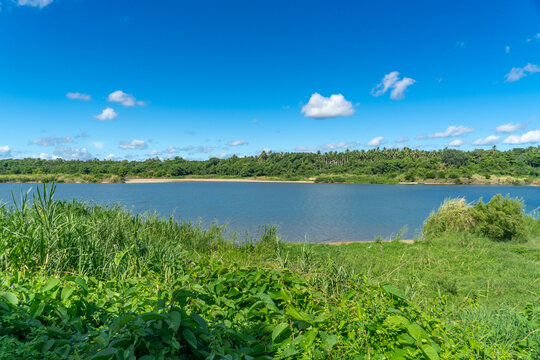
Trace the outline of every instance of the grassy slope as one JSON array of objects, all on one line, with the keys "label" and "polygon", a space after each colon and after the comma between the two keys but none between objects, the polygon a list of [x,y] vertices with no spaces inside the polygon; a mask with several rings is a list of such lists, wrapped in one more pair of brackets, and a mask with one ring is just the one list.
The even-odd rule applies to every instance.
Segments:
[{"label": "grassy slope", "polygon": [[[286,244],[276,242],[275,228],[262,228],[260,234],[238,246],[232,244],[241,240],[221,227],[206,230],[197,225],[149,217],[134,217],[116,208],[93,207],[77,202],[56,202],[49,193],[35,199],[32,207],[24,200],[14,209],[0,208],[0,291],[5,300],[20,302],[16,308],[0,304],[0,313],[6,309],[10,315],[0,319],[6,326],[16,320],[33,327],[36,323],[26,318],[35,313],[38,303],[32,303],[34,297],[48,296],[43,320],[63,329],[72,338],[80,339],[77,345],[80,352],[97,351],[86,339],[101,336],[98,328],[111,326],[112,319],[130,308],[136,314],[156,308],[160,296],[182,287],[200,295],[186,305],[206,318],[213,331],[198,340],[200,347],[223,343],[224,336],[214,334],[224,325],[255,340],[230,340],[234,346],[254,348],[255,344],[269,344],[264,353],[300,351],[291,357],[353,358],[353,354],[370,357],[376,352],[396,355],[399,349],[406,348],[411,354],[401,358],[429,358],[425,345],[440,347],[439,357],[447,358],[494,356],[498,358],[534,358],[534,345],[540,343],[538,315],[527,302],[538,306],[539,282],[539,248],[536,238],[524,244],[505,244],[456,235],[410,245],[395,242],[345,245],[341,246]],[[85,302],[84,309],[70,299],[70,290],[78,286],[72,277],[63,278],[60,286],[44,290],[47,277],[73,275],[84,277],[92,284],[92,292],[78,295]],[[104,315],[86,326],[85,332],[65,320],[54,307],[65,307],[87,320],[88,303]],[[411,302],[404,302],[378,287],[379,282],[390,283],[405,290]],[[255,318],[250,319],[251,307],[260,306],[252,294],[257,282],[256,293],[271,296],[258,298],[271,309],[257,311]],[[289,324],[291,333],[282,338],[270,336],[279,322]],[[419,338],[412,346],[396,340],[402,330]],[[136,300],[124,295],[132,285],[147,287]],[[157,325],[143,320],[136,322],[149,330]],[[324,350],[326,341],[340,343],[330,350]],[[427,330],[430,335],[420,335],[415,329],[417,325]],[[28,342],[20,335],[25,346],[31,346],[38,337]],[[404,316],[415,324],[412,329],[400,316]],[[9,336],[14,349],[22,345]],[[278,293],[283,287],[292,299]],[[16,292],[16,301],[6,292]],[[0,329],[0,347],[5,339]],[[128,336],[141,339],[136,331]],[[291,307],[299,309],[299,314],[290,311]],[[403,314],[396,317],[393,307]],[[286,342],[289,335],[297,342]],[[183,341],[187,350],[196,351]],[[195,333],[201,329],[190,327]]]},{"label": "grassy slope", "polygon": [[[413,244],[407,244],[399,242],[361,243],[342,245],[306,245],[312,257],[320,261],[327,258],[334,259],[338,264],[362,275],[374,282],[387,281],[398,285],[416,301],[423,302],[445,294],[454,303],[465,302],[470,299],[476,299],[479,303],[491,306],[522,306],[527,302],[540,304],[540,285],[539,274],[540,248],[538,240],[532,240],[527,243],[497,243],[485,239],[470,237],[459,239],[460,235],[455,234],[447,237],[430,241],[418,241]],[[303,245],[284,245],[293,261],[301,258]]]}]

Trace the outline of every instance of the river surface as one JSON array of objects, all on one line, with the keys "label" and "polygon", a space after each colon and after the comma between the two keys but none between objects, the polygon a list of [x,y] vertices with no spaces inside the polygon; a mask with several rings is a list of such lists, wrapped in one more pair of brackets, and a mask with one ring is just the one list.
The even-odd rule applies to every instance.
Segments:
[{"label": "river surface", "polygon": [[[499,193],[523,199],[528,213],[540,208],[540,187],[519,186],[415,185],[314,184],[297,183],[249,183],[183,182],[178,183],[130,184],[58,184],[55,198],[60,199],[76,198],[93,202],[118,203],[137,214],[154,210],[162,216],[172,215],[179,220],[200,221],[206,226],[214,221],[221,224],[227,223],[233,230],[256,232],[258,226],[264,224],[274,224],[279,226],[279,232],[286,241],[298,241],[319,242],[349,240],[372,240],[379,235],[386,239],[393,238],[404,226],[408,227],[403,238],[413,238],[419,234],[423,220],[447,198],[464,197],[469,201],[475,201],[482,197],[486,200]],[[35,190],[36,184],[0,184],[0,202],[11,204],[11,193],[15,194],[16,198],[29,189]]]}]

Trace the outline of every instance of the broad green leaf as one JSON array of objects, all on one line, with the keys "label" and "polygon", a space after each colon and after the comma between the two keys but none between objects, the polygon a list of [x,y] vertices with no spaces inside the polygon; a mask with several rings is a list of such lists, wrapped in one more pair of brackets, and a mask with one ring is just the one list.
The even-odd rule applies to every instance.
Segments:
[{"label": "broad green leaf", "polygon": [[45,308],[46,304],[44,301],[42,301],[37,304],[34,304],[31,309],[30,316],[34,319],[40,316]]},{"label": "broad green leaf", "polygon": [[87,285],[85,280],[80,277],[75,277],[73,281],[76,283],[87,293],[89,292],[89,289]]},{"label": "broad green leaf", "polygon": [[310,322],[311,322],[311,319],[305,314],[303,314],[297,311],[293,306],[289,306],[286,311],[293,319],[301,321]]},{"label": "broad green leaf", "polygon": [[184,329],[182,333],[184,338],[190,346],[196,349],[197,349],[198,346],[196,337],[195,336],[192,331],[188,329]]},{"label": "broad green leaf", "polygon": [[382,287],[383,291],[390,295],[392,295],[403,300],[407,300],[405,293],[401,290],[397,288],[390,285],[383,285]]},{"label": "broad green leaf", "polygon": [[19,302],[18,298],[17,297],[14,293],[8,292],[2,292],[1,294],[0,292],[0,297],[4,299],[5,301],[14,306],[17,306]]},{"label": "broad green leaf", "polygon": [[322,343],[324,347],[327,351],[332,349],[338,342],[338,337],[334,334],[330,335],[324,332],[321,332],[321,337]]},{"label": "broad green leaf", "polygon": [[68,299],[69,299],[72,294],[73,294],[74,290],[70,285],[66,285],[62,290],[61,295],[61,301],[64,302]]},{"label": "broad green leaf", "polygon": [[51,278],[41,290],[41,291],[46,292],[52,289],[57,286],[60,282],[60,280],[56,278]]},{"label": "broad green leaf", "polygon": [[407,326],[407,331],[411,337],[415,339],[417,341],[419,341],[425,337],[424,334],[424,330],[418,325],[413,323]]},{"label": "broad green leaf", "polygon": [[141,317],[144,321],[157,320],[166,320],[167,318],[167,316],[166,315],[154,312],[151,312],[143,314],[142,313]]},{"label": "broad green leaf", "polygon": [[432,347],[429,345],[425,344],[421,346],[422,351],[426,357],[430,360],[439,360],[439,356],[436,350]]},{"label": "broad green leaf", "polygon": [[182,320],[181,314],[177,311],[173,311],[168,314],[169,318],[169,327],[176,333],[178,330],[181,324]]},{"label": "broad green leaf", "polygon": [[280,337],[280,336],[285,330],[289,328],[289,324],[285,323],[279,323],[274,329],[272,333],[272,342],[275,342],[276,338]]},{"label": "broad green leaf", "polygon": [[105,360],[114,358],[118,351],[117,349],[113,348],[109,348],[102,350],[91,356],[86,358],[85,360]]}]

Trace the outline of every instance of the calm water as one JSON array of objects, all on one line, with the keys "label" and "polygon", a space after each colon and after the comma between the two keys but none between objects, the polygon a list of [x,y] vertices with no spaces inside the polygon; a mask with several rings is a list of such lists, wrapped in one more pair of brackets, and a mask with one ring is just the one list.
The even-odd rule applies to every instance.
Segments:
[{"label": "calm water", "polygon": [[[305,237],[311,242],[343,240],[372,240],[378,235],[388,238],[398,233],[403,226],[408,226],[407,238],[418,234],[424,219],[448,197],[464,197],[470,202],[482,197],[487,200],[497,193],[507,194],[524,199],[528,213],[540,207],[540,187],[504,186],[434,186],[331,184],[251,183],[229,183],[187,182],[181,183],[147,184],[58,184],[56,198],[69,199],[76,198],[98,202],[112,203],[117,202],[138,213],[152,210],[166,216],[173,213],[177,219],[201,221],[206,225],[213,221],[229,224],[235,230],[255,230],[260,224],[275,224],[280,226],[280,234],[288,241],[303,241]],[[19,193],[35,186],[28,184],[0,184],[0,202],[11,202],[11,192]]]}]

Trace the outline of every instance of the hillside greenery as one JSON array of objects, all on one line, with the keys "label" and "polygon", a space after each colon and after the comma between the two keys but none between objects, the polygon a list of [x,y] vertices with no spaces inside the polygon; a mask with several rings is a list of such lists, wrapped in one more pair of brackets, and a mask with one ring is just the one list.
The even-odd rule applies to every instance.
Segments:
[{"label": "hillside greenery", "polygon": [[143,178],[182,177],[223,177],[228,178],[266,177],[277,179],[300,180],[310,179],[319,182],[340,182],[387,183],[425,181],[459,183],[529,183],[537,181],[540,175],[540,147],[518,148],[499,152],[495,147],[489,150],[479,149],[467,152],[454,149],[448,149],[429,151],[407,148],[399,149],[379,149],[318,153],[276,153],[263,151],[259,155],[242,157],[233,156],[225,159],[212,158],[204,161],[191,161],[178,157],[169,160],[149,159],[143,161],[75,160],[8,159],[0,160],[0,181],[18,181],[71,182],[74,176],[84,182],[117,182],[127,178],[139,177]]},{"label": "hillside greenery", "polygon": [[177,221],[152,215],[133,215],[116,206],[91,205],[77,201],[56,201],[53,186],[36,188],[33,196],[14,197],[14,203],[0,207],[0,359],[413,359],[536,359],[540,354],[539,220],[526,217],[526,239],[499,241],[490,234],[451,229],[411,244],[396,241],[343,245],[282,243],[275,227],[261,227],[257,233],[241,237],[222,226],[202,227],[198,224]]}]

